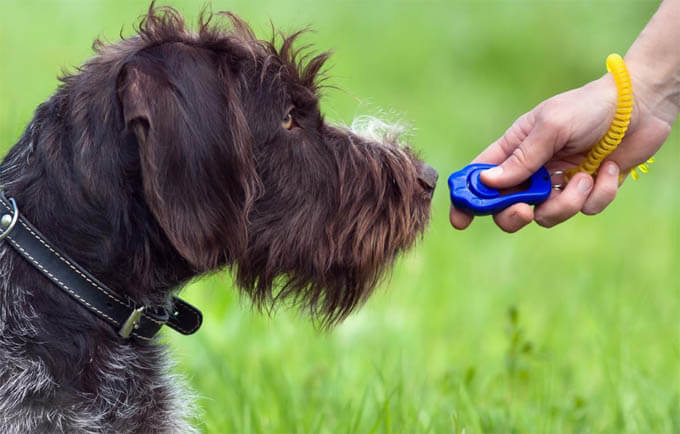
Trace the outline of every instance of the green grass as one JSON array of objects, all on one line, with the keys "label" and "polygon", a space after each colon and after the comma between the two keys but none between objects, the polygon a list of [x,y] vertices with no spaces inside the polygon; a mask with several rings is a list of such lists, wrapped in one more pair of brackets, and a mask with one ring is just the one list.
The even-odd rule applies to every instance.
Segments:
[{"label": "green grass", "polygon": [[[478,219],[467,232],[454,232],[449,225],[445,175],[463,166],[523,113],[548,96],[583,84],[603,74],[606,54],[624,52],[656,8],[656,1],[308,1],[234,1],[214,1],[214,9],[231,9],[250,21],[261,36],[269,36],[269,20],[288,31],[310,24],[317,32],[306,37],[321,49],[334,49],[332,82],[345,91],[328,91],[322,105],[327,117],[348,123],[357,114],[394,111],[416,127],[412,142],[440,172],[442,179],[434,199],[432,224],[421,244],[397,263],[393,274],[362,310],[329,333],[319,333],[298,313],[282,308],[272,318],[253,311],[246,300],[239,299],[227,273],[198,281],[183,294],[204,310],[205,326],[192,338],[166,333],[177,367],[197,392],[202,413],[195,421],[206,433],[587,433],[680,433],[680,176],[678,170],[680,143],[677,127],[649,174],[637,183],[627,182],[613,206],[600,216],[576,218],[550,231],[534,226],[514,235],[503,234],[489,219]],[[146,2],[3,0],[0,5],[0,141],[4,150],[15,142],[37,105],[53,92],[59,70],[77,65],[90,55],[90,42],[99,34],[115,40],[123,24],[127,35]],[[198,1],[172,2],[193,18],[199,13]]]}]

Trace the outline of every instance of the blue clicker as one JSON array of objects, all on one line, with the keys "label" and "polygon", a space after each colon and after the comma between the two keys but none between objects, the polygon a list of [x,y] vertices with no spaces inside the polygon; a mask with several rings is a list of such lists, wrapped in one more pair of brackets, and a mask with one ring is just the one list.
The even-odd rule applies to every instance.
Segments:
[{"label": "blue clicker", "polygon": [[496,166],[495,165],[478,163],[469,165],[459,171],[455,172],[448,179],[452,204],[458,209],[464,210],[475,215],[484,215],[495,214],[516,203],[538,204],[546,200],[551,193],[552,185],[549,172],[543,167],[530,177],[528,189],[504,195],[497,190],[486,186],[480,179],[481,172]]}]

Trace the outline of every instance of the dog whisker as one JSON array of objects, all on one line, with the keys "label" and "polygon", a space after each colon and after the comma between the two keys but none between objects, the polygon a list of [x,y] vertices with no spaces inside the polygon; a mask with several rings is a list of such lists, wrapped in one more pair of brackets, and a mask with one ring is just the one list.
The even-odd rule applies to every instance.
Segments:
[{"label": "dog whisker", "polygon": [[366,140],[386,145],[397,146],[405,146],[404,140],[409,134],[409,125],[401,121],[389,122],[374,116],[366,115],[361,115],[354,119],[348,128],[353,133]]}]

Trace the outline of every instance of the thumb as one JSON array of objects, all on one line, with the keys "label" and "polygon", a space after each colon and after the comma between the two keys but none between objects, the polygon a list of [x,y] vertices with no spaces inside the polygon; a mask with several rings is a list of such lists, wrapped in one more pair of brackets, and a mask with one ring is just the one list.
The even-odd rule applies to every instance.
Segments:
[{"label": "thumb", "polygon": [[491,187],[500,188],[507,188],[519,185],[527,179],[533,174],[542,166],[551,159],[557,146],[557,142],[558,136],[556,128],[552,128],[539,124],[528,135],[512,152],[501,164],[496,167],[487,170],[481,173],[481,178],[484,183]]}]

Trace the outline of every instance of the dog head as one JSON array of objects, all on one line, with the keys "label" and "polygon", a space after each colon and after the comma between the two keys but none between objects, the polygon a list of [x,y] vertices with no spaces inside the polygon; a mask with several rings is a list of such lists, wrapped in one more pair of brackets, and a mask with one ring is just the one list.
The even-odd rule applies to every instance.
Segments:
[{"label": "dog head", "polygon": [[229,31],[202,22],[197,34],[185,30],[181,17],[171,9],[152,10],[139,27],[139,37],[149,45],[130,56],[121,71],[118,90],[126,125],[138,141],[145,201],[177,251],[200,273],[233,264],[239,286],[261,306],[290,297],[330,324],[342,318],[366,298],[397,254],[411,245],[427,224],[430,201],[436,180],[436,172],[416,158],[400,141],[399,130],[368,118],[363,133],[347,127],[328,125],[319,109],[320,72],[329,54],[306,58],[292,45],[299,33],[284,37],[280,46],[257,39],[247,25],[233,14],[225,14],[231,23]]},{"label": "dog head", "polygon": [[[437,176],[435,171],[417,158],[401,138],[399,129],[367,117],[352,127],[327,124],[319,108],[319,90],[323,80],[322,68],[329,54],[306,56],[293,45],[299,33],[280,38],[280,43],[258,40],[244,22],[231,13],[203,17],[196,32],[186,29],[180,14],[171,8],[152,8],[143,18],[135,36],[115,44],[94,43],[98,54],[73,75],[64,78],[64,85],[36,119],[62,109],[70,125],[53,126],[54,135],[77,131],[59,141],[69,152],[56,148],[51,153],[64,152],[77,167],[72,176],[82,178],[77,189],[63,180],[64,198],[82,195],[79,204],[105,204],[110,210],[82,220],[83,227],[107,220],[99,232],[123,234],[117,239],[101,241],[97,252],[86,258],[79,250],[91,240],[65,241],[67,251],[91,266],[91,271],[116,287],[168,288],[198,274],[233,266],[238,286],[261,307],[286,299],[302,306],[327,325],[337,322],[365,299],[397,255],[411,246],[425,228]],[[109,264],[96,264],[98,256],[130,267],[129,285],[105,270]]]}]

